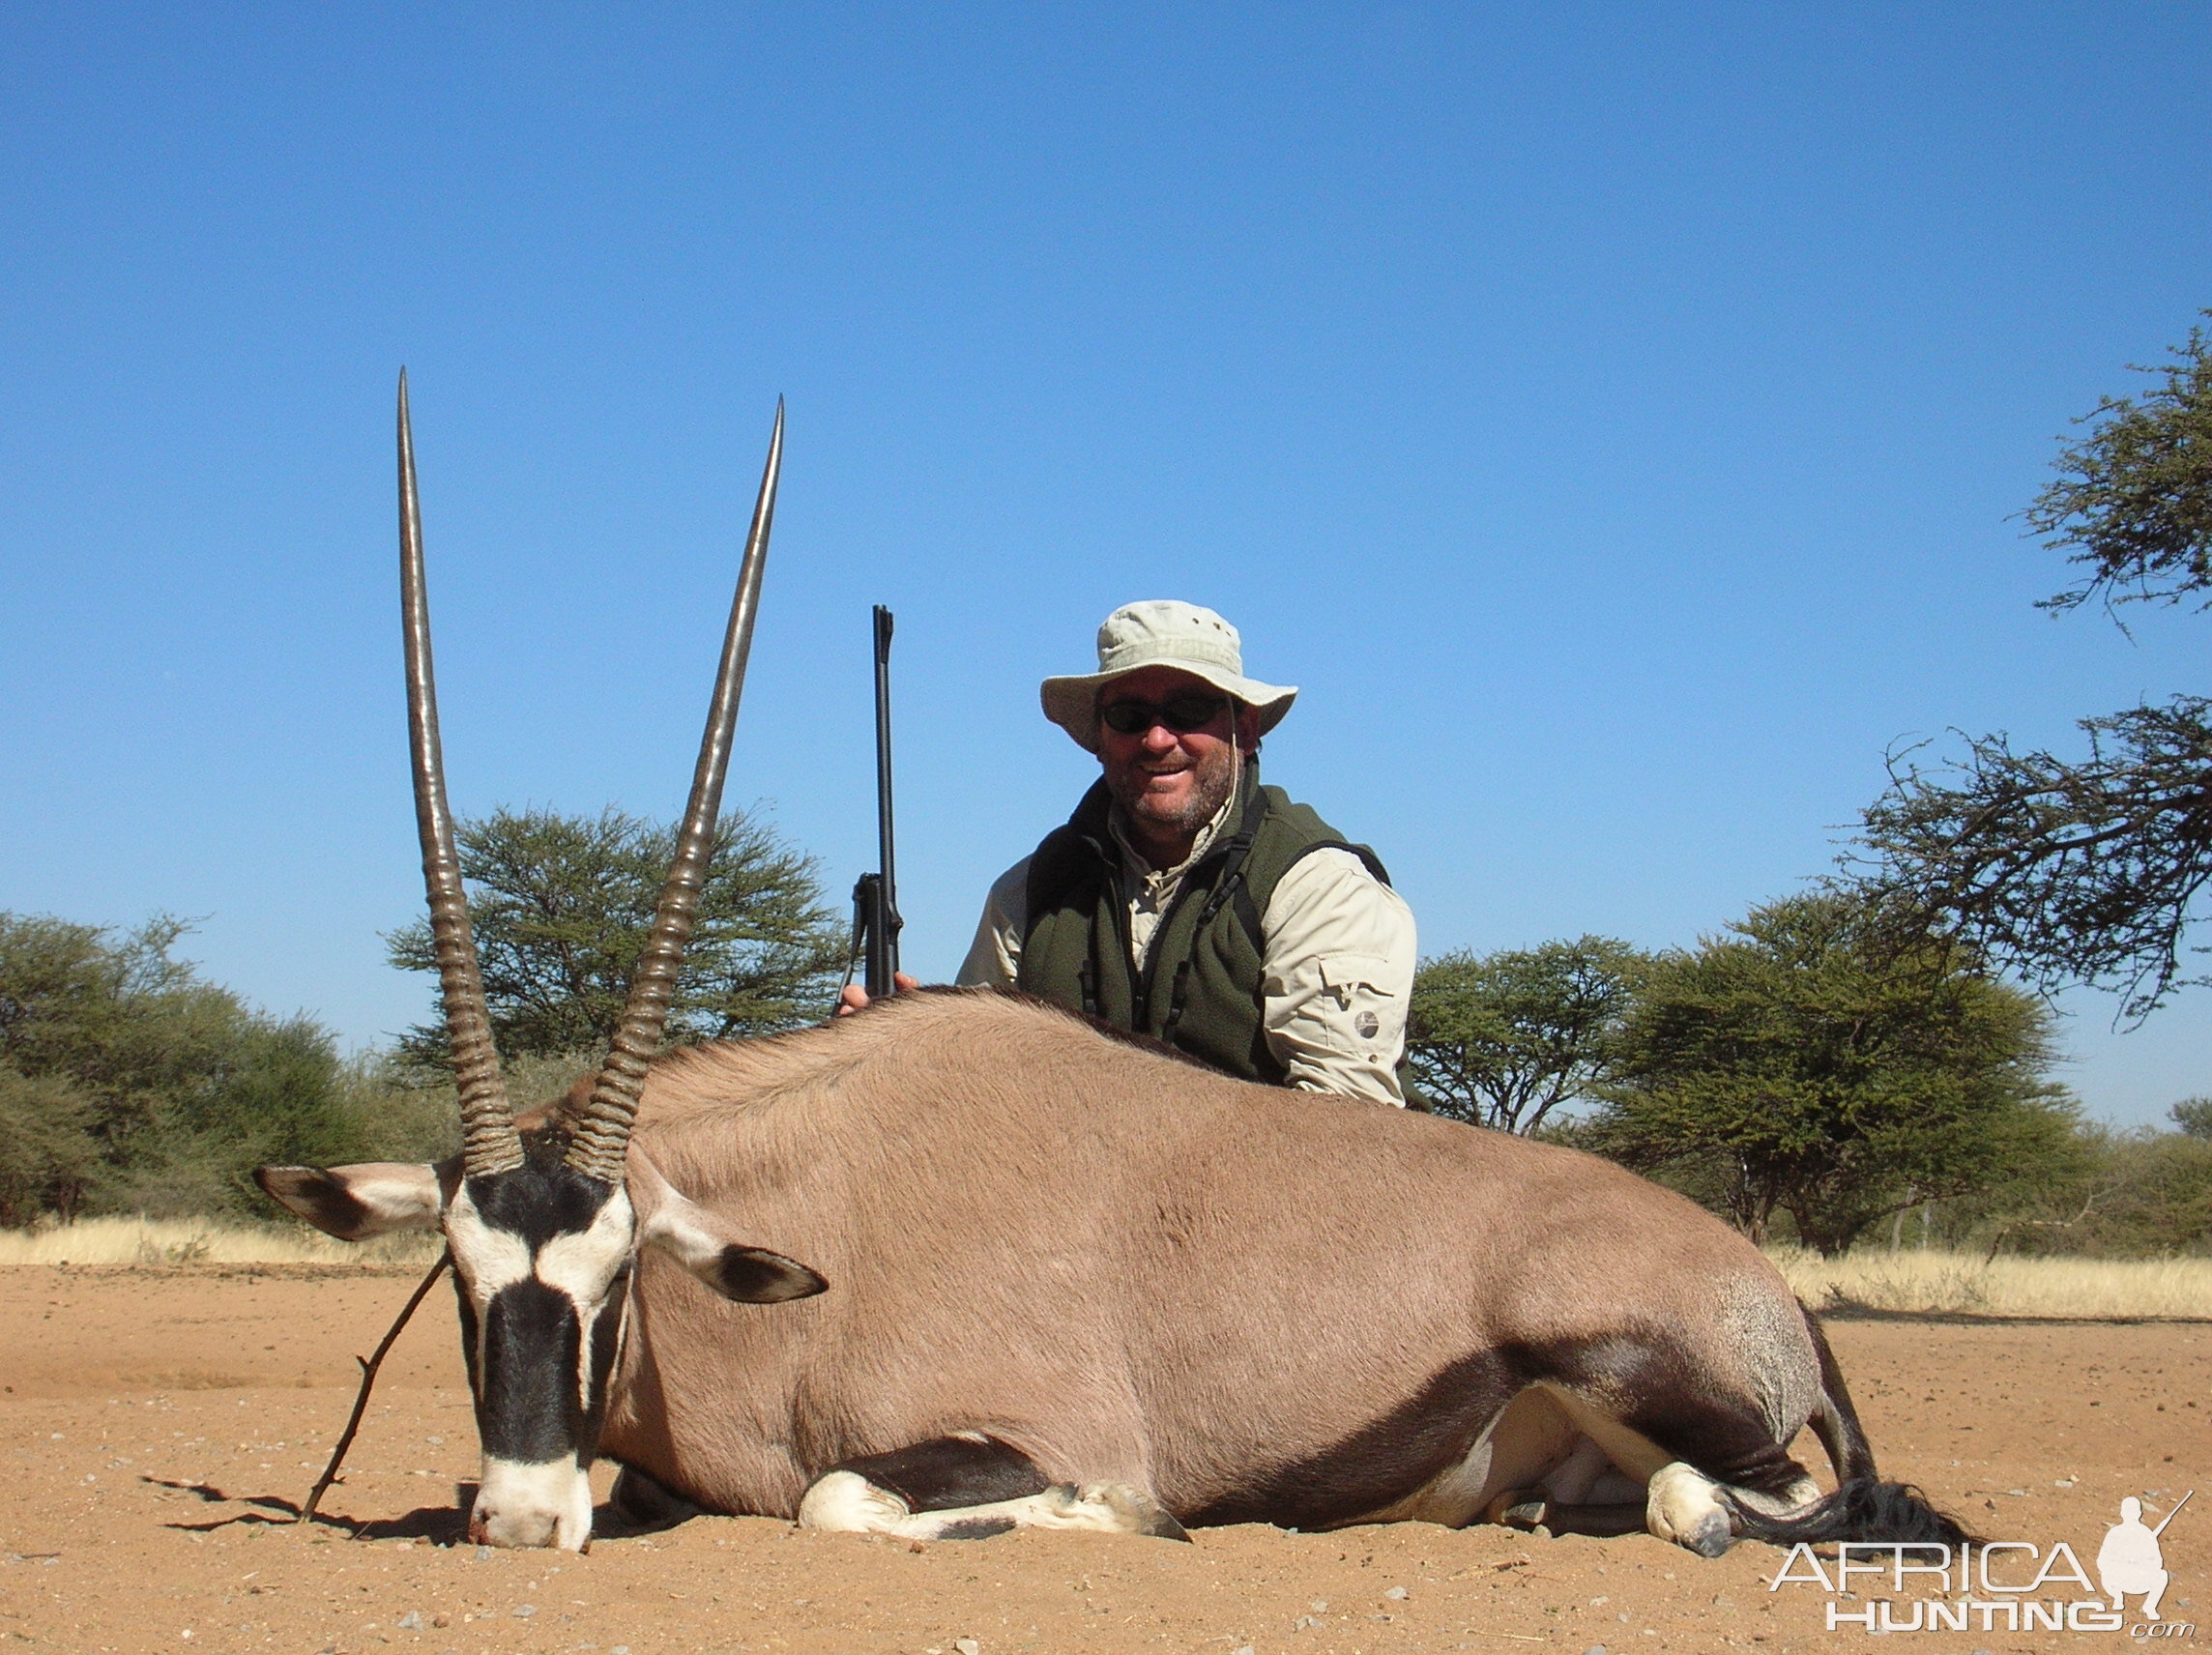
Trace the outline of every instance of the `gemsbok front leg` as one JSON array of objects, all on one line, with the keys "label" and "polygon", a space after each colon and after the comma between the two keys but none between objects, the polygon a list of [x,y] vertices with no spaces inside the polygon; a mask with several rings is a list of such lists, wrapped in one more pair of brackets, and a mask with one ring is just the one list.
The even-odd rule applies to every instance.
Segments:
[{"label": "gemsbok front leg", "polygon": [[881,1455],[850,1459],[818,1477],[801,1500],[799,1516],[801,1526],[833,1531],[879,1533],[916,1540],[986,1538],[1020,1527],[1071,1528],[1188,1540],[1183,1527],[1146,1492],[1124,1483],[1050,1483],[1027,1454],[986,1434],[965,1431]]}]

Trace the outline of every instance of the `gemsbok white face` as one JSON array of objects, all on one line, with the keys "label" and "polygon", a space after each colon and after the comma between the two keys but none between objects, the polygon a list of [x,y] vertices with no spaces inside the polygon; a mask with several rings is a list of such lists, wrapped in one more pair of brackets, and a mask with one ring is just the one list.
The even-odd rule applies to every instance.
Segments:
[{"label": "gemsbok white face", "polygon": [[255,1176],[266,1193],[323,1231],[351,1241],[411,1230],[442,1229],[459,1280],[462,1337],[482,1451],[479,1493],[470,1517],[470,1538],[483,1545],[583,1548],[591,1531],[590,1481],[633,1259],[641,1247],[658,1247],[720,1295],[738,1302],[773,1303],[812,1295],[828,1285],[813,1270],[780,1255],[745,1244],[719,1218],[676,1193],[641,1154],[629,1155],[627,1186],[592,1179],[565,1164],[558,1137],[545,1132],[525,1140],[522,1166],[467,1177],[458,1159],[437,1165],[375,1163],[327,1169],[264,1167]]},{"label": "gemsbok white face", "polygon": [[400,375],[398,424],[403,613],[417,810],[449,1037],[461,1102],[464,1152],[438,1166],[378,1163],[334,1168],[260,1168],[255,1176],[266,1193],[323,1231],[349,1239],[434,1227],[443,1231],[458,1280],[463,1340],[483,1458],[469,1533],[480,1544],[584,1548],[592,1526],[589,1473],[596,1452],[633,1261],[640,1246],[660,1246],[715,1292],[740,1302],[772,1303],[821,1292],[827,1284],[804,1264],[745,1243],[724,1221],[679,1195],[627,1142],[646,1068],[657,1048],[714,833],[773,511],[783,431],[779,403],[690,798],[654,929],[610,1054],[574,1132],[521,1135],[507,1100],[467,916],[442,768],[406,378]]}]

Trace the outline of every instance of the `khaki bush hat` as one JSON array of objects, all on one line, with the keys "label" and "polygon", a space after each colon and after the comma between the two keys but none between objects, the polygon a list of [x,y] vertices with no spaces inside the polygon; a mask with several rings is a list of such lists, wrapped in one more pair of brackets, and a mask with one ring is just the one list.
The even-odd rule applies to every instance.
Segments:
[{"label": "khaki bush hat", "polygon": [[1165,666],[1195,676],[1256,709],[1263,736],[1282,720],[1298,692],[1295,687],[1269,684],[1242,676],[1240,637],[1236,627],[1212,610],[1175,600],[1147,600],[1119,608],[1102,623],[1097,634],[1098,672],[1083,676],[1047,678],[1039,687],[1044,713],[1088,751],[1098,752],[1097,696],[1110,682],[1145,667]]}]

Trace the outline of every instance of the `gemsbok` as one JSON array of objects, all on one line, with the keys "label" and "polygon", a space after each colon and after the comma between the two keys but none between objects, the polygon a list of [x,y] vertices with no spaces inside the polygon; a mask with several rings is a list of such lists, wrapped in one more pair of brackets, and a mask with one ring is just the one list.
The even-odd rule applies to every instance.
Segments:
[{"label": "gemsbok", "polygon": [[[1026,1524],[1181,1536],[1184,1525],[1258,1521],[1306,1529],[1402,1519],[1654,1534],[1712,1556],[1739,1534],[1766,1540],[1956,1541],[1961,1531],[1906,1486],[1882,1483],[1823,1335],[1758,1249],[1695,1205],[1592,1156],[1399,1110],[1240,1082],[1053,1006],[994,991],[921,991],[812,1030],[656,1054],[715,823],[772,518],[783,436],[779,405],[678,852],[623,1025],[599,1077],[532,1125],[507,1104],[471,938],[442,773],[405,378],[398,404],[403,600],[417,808],[466,1147],[445,1164],[262,1169],[261,1186],[294,1212],[343,1238],[437,1227],[451,1248],[483,1460],[469,1531],[490,1545],[584,1547],[594,1523],[589,1468],[601,1453],[622,1465],[616,1504],[632,1515],[698,1508],[919,1538],[983,1536]],[[1789,1448],[1810,1423],[1841,1484],[1825,1496]]]}]

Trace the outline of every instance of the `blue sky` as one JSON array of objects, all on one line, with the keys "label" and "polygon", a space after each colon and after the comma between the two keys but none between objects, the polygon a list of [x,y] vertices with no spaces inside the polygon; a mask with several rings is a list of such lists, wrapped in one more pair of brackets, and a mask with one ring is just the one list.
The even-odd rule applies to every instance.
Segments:
[{"label": "blue sky", "polygon": [[[2030,607],[2064,578],[2016,523],[2073,419],[2184,334],[2212,292],[2212,13],[2197,6],[1758,6],[981,7],[7,7],[0,38],[0,907],[126,924],[158,910],[205,918],[185,951],[263,1005],[314,1012],[358,1045],[419,1019],[429,989],[385,966],[380,936],[419,911],[394,622],[391,401],[396,368],[411,368],[451,776],[457,804],[679,809],[771,409],[790,398],[785,487],[731,790],[821,857],[833,895],[872,859],[867,605],[896,608],[902,890],[910,964],[948,975],[988,881],[1072,806],[1088,761],[1035,711],[1037,678],[1085,668],[1096,621],[1132,597],[1184,595],[1239,624],[1251,671],[1305,691],[1266,751],[1267,773],[1383,855],[1436,952],[1593,932],[1682,944],[1825,870],[1895,742],[1958,727],[2064,743],[2077,716],[2205,685],[2206,619],[2052,620]],[[2124,1036],[2101,998],[2071,1000],[2069,1078],[2095,1115],[2142,1121],[2212,1084],[2212,994],[2197,991]]]}]

